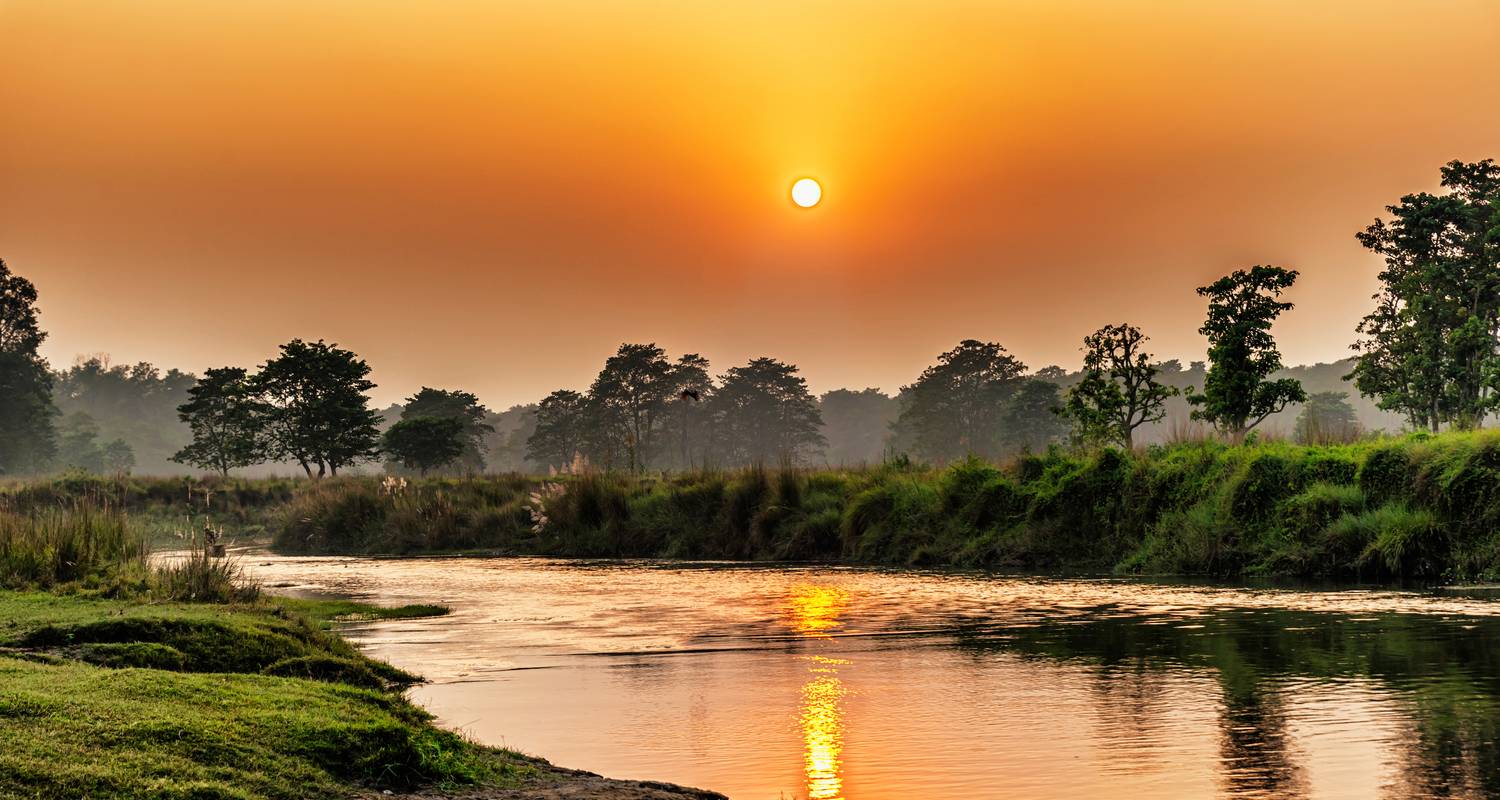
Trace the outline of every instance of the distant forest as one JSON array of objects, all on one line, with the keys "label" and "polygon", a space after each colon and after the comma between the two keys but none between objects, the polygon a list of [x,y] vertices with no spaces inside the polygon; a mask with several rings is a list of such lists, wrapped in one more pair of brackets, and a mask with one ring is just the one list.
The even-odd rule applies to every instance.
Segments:
[{"label": "distant forest", "polygon": [[[53,397],[57,410],[58,455],[55,470],[79,469],[102,473],[121,471],[150,475],[197,474],[203,470],[170,459],[194,439],[189,425],[178,417],[178,407],[186,402],[197,376],[173,369],[164,371],[148,363],[112,364],[105,355],[80,358],[71,368],[55,371]],[[807,464],[839,466],[874,464],[903,453],[916,457],[895,426],[904,400],[876,389],[835,389],[814,398],[822,424],[817,430],[827,442],[822,452],[805,458]],[[527,441],[536,433],[538,404],[515,405],[502,411],[484,410],[483,424],[489,426],[479,440],[484,463],[454,464],[447,472],[544,472],[563,463],[543,463],[527,459]],[[1354,363],[1352,358],[1340,362],[1285,369],[1278,376],[1296,378],[1312,393],[1328,392],[1349,396],[1349,383],[1343,379]],[[1168,399],[1166,419],[1139,428],[1139,443],[1163,443],[1187,431],[1202,432],[1201,425],[1190,421],[1188,403],[1180,396]],[[1362,430],[1399,432],[1406,422],[1399,414],[1380,410],[1370,398],[1349,397]],[[1170,360],[1161,365],[1161,382],[1181,389],[1203,385],[1207,365],[1198,361],[1186,367]],[[1271,416],[1265,426],[1271,434],[1292,437],[1300,405]],[[1037,371],[1052,378],[1060,393],[1081,380],[1081,371],[1066,372],[1054,367]],[[289,474],[298,470],[294,462],[253,465],[241,471],[248,475]],[[401,418],[405,404],[393,404],[379,411],[382,434]],[[363,467],[403,474],[415,472],[394,463],[381,462]],[[1042,436],[1060,442],[1055,430]]]},{"label": "distant forest", "polygon": [[1355,237],[1384,261],[1373,309],[1354,331],[1353,358],[1329,364],[1285,368],[1270,329],[1294,305],[1282,299],[1299,272],[1269,264],[1240,269],[1196,290],[1207,306],[1200,332],[1210,344],[1204,361],[1157,360],[1146,348],[1150,337],[1129,323],[1108,324],[1082,339],[1083,368],[1028,367],[995,342],[962,340],[893,395],[871,388],[835,390],[813,397],[796,365],[762,357],[718,372],[699,354],[672,357],[652,343],[621,344],[585,390],[561,389],[533,403],[495,412],[468,391],[427,388],[380,412],[369,407],[369,365],[356,354],[323,341],[292,340],[256,370],[218,366],[198,375],[93,357],[56,371],[38,354],[47,333],[39,327],[35,286],[0,262],[0,475],[79,470],[100,473],[303,472],[310,477],[372,467],[399,474],[461,474],[589,468],[640,471],[770,464],[853,466],[905,459],[942,463],[972,455],[994,460],[1056,446],[1124,448],[1217,436],[1237,442],[1250,437],[1282,436],[1313,444],[1350,441],[1379,432],[1477,428],[1500,409],[1500,166],[1452,161],[1441,169],[1443,194],[1407,194]]}]

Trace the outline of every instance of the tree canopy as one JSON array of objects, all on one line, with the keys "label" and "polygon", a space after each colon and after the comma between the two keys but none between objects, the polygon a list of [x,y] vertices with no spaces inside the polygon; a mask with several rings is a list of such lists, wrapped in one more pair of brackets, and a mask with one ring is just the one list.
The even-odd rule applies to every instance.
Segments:
[{"label": "tree canopy", "polygon": [[1124,323],[1101,328],[1084,339],[1084,368],[1082,377],[1068,392],[1064,411],[1073,420],[1080,438],[1086,441],[1118,443],[1128,449],[1133,446],[1135,430],[1144,424],[1161,420],[1165,415],[1165,401],[1178,393],[1178,389],[1156,382],[1157,369],[1143,345],[1149,339],[1138,328]]},{"label": "tree canopy", "polygon": [[39,348],[46,336],[39,326],[36,289],[30,281],[12,273],[4,261],[0,259],[0,474],[35,472],[48,466],[55,454],[57,446],[54,418],[56,414],[52,399],[52,377],[46,361],[39,355]]},{"label": "tree canopy", "polygon": [[263,364],[254,384],[267,403],[269,455],[274,459],[295,461],[311,476],[336,475],[341,468],[376,458],[379,453],[378,414],[370,408],[366,393],[376,385],[367,379],[370,367],[353,353],[320,340],[311,343],[296,339],[280,347],[280,355]]},{"label": "tree canopy", "polygon": [[899,434],[904,432],[918,456],[937,460],[950,460],[972,455],[994,458],[1002,454],[1001,418],[1005,402],[1025,371],[1025,365],[996,343],[969,339],[939,356],[936,364],[927,368],[914,383],[903,388],[903,408],[896,422]]},{"label": "tree canopy", "polygon": [[1500,235],[1500,166],[1486,160],[1473,163],[1451,161],[1440,170],[1445,194],[1420,193],[1403,196],[1398,204],[1387,207],[1391,220],[1378,219],[1356,236],[1363,246],[1385,258],[1375,308],[1357,326],[1362,337],[1352,347],[1360,354],[1351,375],[1360,393],[1379,398],[1380,407],[1405,413],[1412,425],[1437,431],[1443,423],[1462,428],[1476,427],[1500,405]]},{"label": "tree canopy", "polygon": [[1209,367],[1202,392],[1188,395],[1188,401],[1196,407],[1191,417],[1210,423],[1236,439],[1288,405],[1305,399],[1305,393],[1296,379],[1270,379],[1271,375],[1282,368],[1281,356],[1271,333],[1272,324],[1281,313],[1292,309],[1294,304],[1277,299],[1297,280],[1297,271],[1274,266],[1256,266],[1248,270],[1238,270],[1196,291],[1209,299],[1208,315],[1199,332],[1209,339]]}]

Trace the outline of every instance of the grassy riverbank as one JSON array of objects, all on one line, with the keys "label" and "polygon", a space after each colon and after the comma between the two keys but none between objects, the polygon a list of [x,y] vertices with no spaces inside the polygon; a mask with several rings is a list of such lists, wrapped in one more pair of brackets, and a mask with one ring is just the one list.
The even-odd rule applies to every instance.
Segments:
[{"label": "grassy riverbank", "polygon": [[339,480],[297,491],[275,531],[275,546],[291,552],[397,553],[478,550],[547,555],[820,560],[1034,569],[1221,575],[1270,574],[1387,580],[1393,578],[1492,578],[1500,576],[1500,431],[1384,439],[1334,446],[1200,442],[1128,452],[1106,450],[1084,454],[1055,451],[999,466],[971,460],[941,469],[899,464],[858,471],[751,470],[654,476],[599,474],[543,480],[513,476],[418,482],[389,494],[374,480]]},{"label": "grassy riverbank", "polygon": [[333,620],[405,618],[447,613],[441,606],[376,607],[347,601],[309,601],[264,597],[223,560],[200,557],[153,565],[146,556],[145,533],[119,511],[82,507],[24,514],[0,513],[0,742],[0,798],[181,798],[208,799],[343,798],[392,790],[417,798],[434,791],[479,797],[514,789],[516,797],[548,797],[559,787],[586,787],[595,797],[678,798],[715,796],[663,786],[652,788],[581,776],[516,753],[479,746],[434,725],[426,712],[406,701],[401,691],[420,678],[365,656],[329,629]]}]

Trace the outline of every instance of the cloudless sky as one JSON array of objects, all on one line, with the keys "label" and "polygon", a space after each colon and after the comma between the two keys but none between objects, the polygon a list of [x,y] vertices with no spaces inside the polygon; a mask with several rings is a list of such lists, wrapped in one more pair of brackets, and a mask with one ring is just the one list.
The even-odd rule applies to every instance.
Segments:
[{"label": "cloudless sky", "polygon": [[[382,405],[426,386],[470,389],[496,409],[586,384],[619,342],[646,341],[710,357],[717,372],[763,354],[799,363],[815,392],[843,386],[897,389],[962,337],[999,341],[1030,366],[1077,366],[1080,337],[1108,322],[1143,326],[1160,357],[1202,358],[1200,285],[1234,268],[1269,262],[1302,269],[1294,310],[1277,329],[1291,364],[1341,359],[1373,291],[1378,263],[1352,236],[1403,193],[1433,188],[1444,161],[1500,157],[1500,4],[1490,0],[1259,0],[1242,4],[1188,0],[913,0],[909,2],[481,0],[0,0],[0,258],[38,285],[54,365],[91,352],[187,369],[261,362],[290,337],[327,338],[357,351],[372,363]],[[787,189],[802,175],[822,181],[825,201],[810,211],[793,207]]]}]

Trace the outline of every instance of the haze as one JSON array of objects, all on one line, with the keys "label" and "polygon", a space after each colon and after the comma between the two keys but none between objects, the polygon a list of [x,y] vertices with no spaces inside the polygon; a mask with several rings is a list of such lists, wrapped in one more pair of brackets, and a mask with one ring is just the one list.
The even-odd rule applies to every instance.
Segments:
[{"label": "haze", "polygon": [[[582,388],[621,341],[654,341],[673,353],[702,352],[720,369],[766,354],[799,364],[815,393],[840,386],[898,388],[962,337],[1000,341],[1030,366],[1077,366],[1079,338],[1103,324],[1127,319],[1146,330],[1161,358],[1202,359],[1201,305],[1192,288],[1234,268],[1269,262],[1303,270],[1277,337],[1290,365],[1344,358],[1379,265],[1352,236],[1400,195],[1434,186],[1442,162],[1495,156],[1500,115],[1500,7],[1491,2],[1114,2],[660,3],[632,8],[609,2],[83,2],[0,2],[5,65],[0,71],[0,252],[38,287],[54,366],[93,351],[190,370],[263,361],[287,338],[329,338],[369,359],[383,404],[425,385],[468,388],[493,407],[535,400],[559,386]],[[823,203],[808,212],[791,208],[786,189],[804,174],[823,183]]]}]

